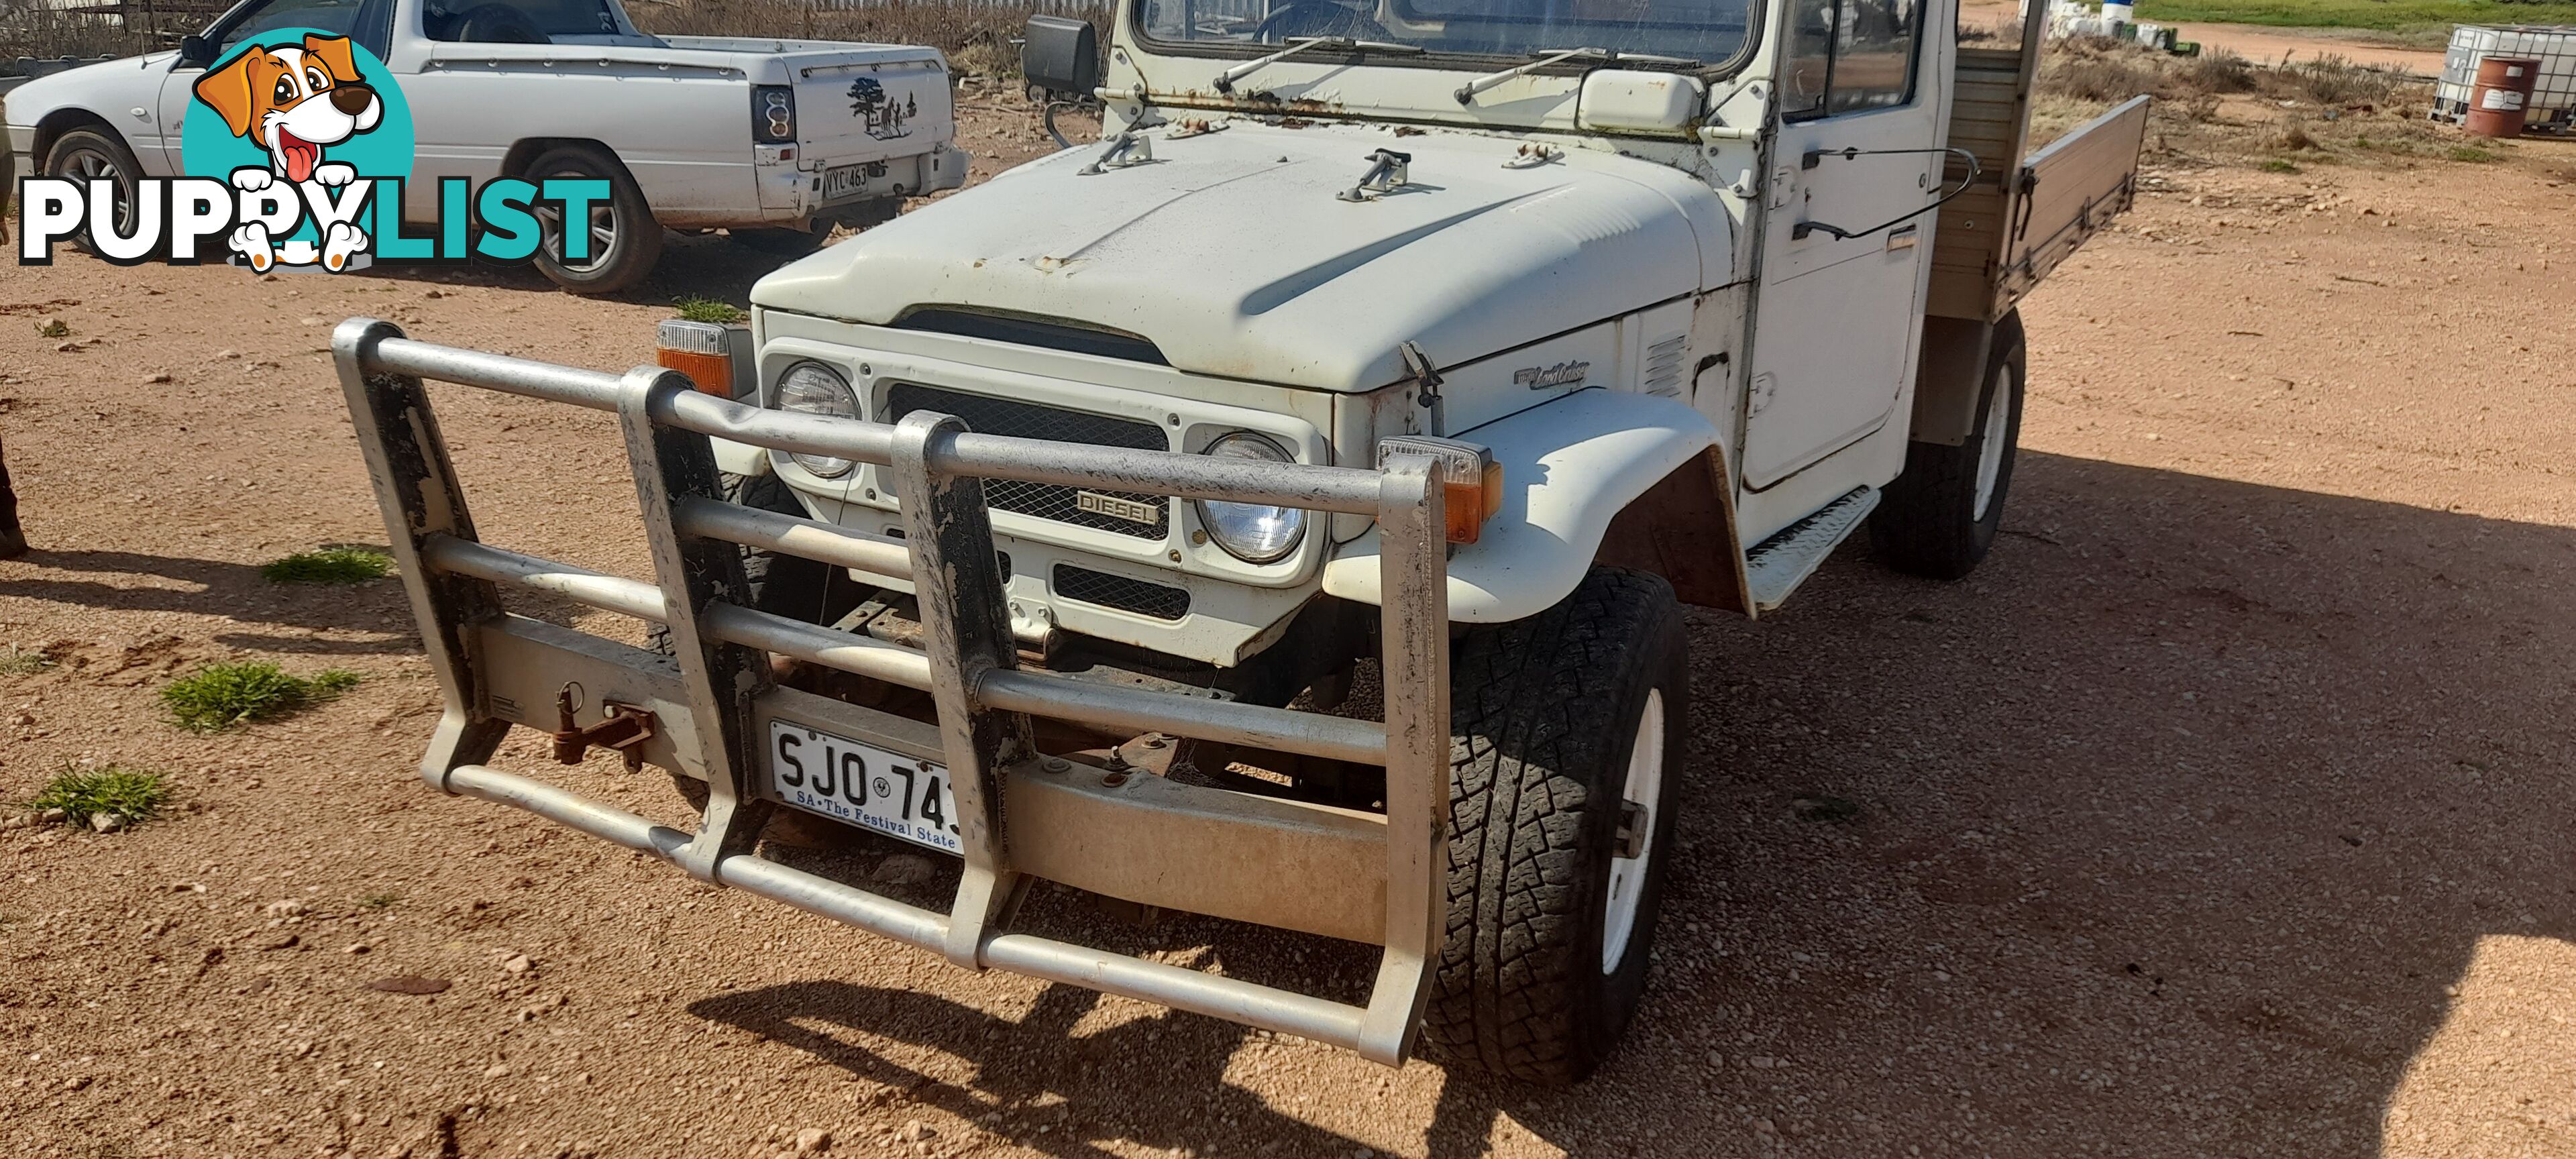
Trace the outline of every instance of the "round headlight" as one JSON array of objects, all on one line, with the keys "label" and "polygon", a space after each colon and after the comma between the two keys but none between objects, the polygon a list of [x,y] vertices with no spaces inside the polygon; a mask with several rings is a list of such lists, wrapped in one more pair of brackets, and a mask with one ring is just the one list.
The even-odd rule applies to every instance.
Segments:
[{"label": "round headlight", "polygon": [[[776,392],[776,406],[783,411],[854,419],[859,417],[855,395],[840,375],[824,365],[808,361],[793,365],[779,381]],[[848,473],[854,465],[850,459],[795,453],[790,456],[797,464],[818,477],[835,478]]]},{"label": "round headlight", "polygon": [[[1300,542],[1308,519],[1306,510],[1268,505],[1200,500],[1194,502],[1202,525],[1220,547],[1240,559],[1256,564],[1274,562],[1290,554]],[[1204,451],[1207,455],[1287,463],[1294,462],[1293,457],[1270,438],[1251,432],[1235,432],[1219,438]]]}]

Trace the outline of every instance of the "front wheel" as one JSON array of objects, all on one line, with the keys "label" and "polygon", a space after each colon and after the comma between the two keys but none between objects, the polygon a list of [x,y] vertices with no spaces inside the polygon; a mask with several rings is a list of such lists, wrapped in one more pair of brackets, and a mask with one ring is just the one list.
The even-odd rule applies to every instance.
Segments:
[{"label": "front wheel", "polygon": [[1451,827],[1445,936],[1423,1027],[1424,1047],[1442,1058],[1523,1082],[1567,1086],[1588,1076],[1610,1055],[1641,1002],[1669,852],[1690,700],[1685,637],[1678,600],[1663,578],[1624,569],[1595,566],[1574,594],[1550,610],[1516,623],[1471,627],[1453,646]]},{"label": "front wheel", "polygon": [[[522,176],[538,184],[550,179],[594,179],[607,181],[612,195],[607,201],[591,203],[586,220],[568,223],[560,207],[537,211],[545,241],[534,260],[543,275],[566,290],[585,295],[610,294],[633,287],[649,274],[661,255],[663,230],[631,176],[610,154],[591,146],[565,146],[542,153]],[[564,238],[566,229],[585,230],[588,249],[581,259],[565,257]]]},{"label": "front wheel", "polygon": [[[114,227],[118,235],[132,237],[134,230],[138,181],[142,171],[132,151],[112,132],[102,127],[77,129],[64,133],[47,152],[43,169],[44,175],[87,183],[96,179],[111,182]],[[75,243],[91,253],[97,252],[85,224],[75,236]],[[0,200],[5,200],[12,191],[0,188]]]},{"label": "front wheel", "polygon": [[2016,457],[2025,390],[2026,351],[2018,315],[2012,314],[1996,327],[1979,401],[1977,429],[1956,446],[1924,442],[1910,442],[1904,472],[1887,486],[1869,521],[1870,539],[1879,558],[1899,571],[1946,581],[1965,577],[1987,556],[1999,528]]}]

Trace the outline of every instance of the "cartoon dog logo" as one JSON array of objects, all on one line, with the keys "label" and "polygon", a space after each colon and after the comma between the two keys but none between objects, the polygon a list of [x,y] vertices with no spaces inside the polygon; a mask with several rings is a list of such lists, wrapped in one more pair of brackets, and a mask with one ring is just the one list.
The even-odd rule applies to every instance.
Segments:
[{"label": "cartoon dog logo", "polygon": [[[193,86],[198,99],[221,115],[233,135],[249,140],[270,154],[271,169],[241,168],[231,173],[232,184],[245,191],[265,190],[278,176],[294,184],[346,185],[357,177],[352,165],[325,160],[325,150],[378,126],[384,114],[383,100],[360,76],[348,38],[306,35],[301,46],[250,47],[221,68],[206,73]],[[265,226],[252,221],[233,231],[230,247],[246,256],[255,270],[265,272],[280,256]],[[335,272],[368,243],[365,234],[349,223],[334,222],[322,240],[321,262]]]}]

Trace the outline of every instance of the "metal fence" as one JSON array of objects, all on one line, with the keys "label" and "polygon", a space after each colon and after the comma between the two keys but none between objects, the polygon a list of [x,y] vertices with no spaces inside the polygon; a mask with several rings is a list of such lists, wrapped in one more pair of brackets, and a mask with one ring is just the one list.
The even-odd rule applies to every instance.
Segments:
[{"label": "metal fence", "polygon": [[[649,366],[618,376],[411,341],[386,322],[352,318],[334,334],[336,362],[393,547],[445,705],[421,772],[434,788],[513,806],[674,863],[689,873],[942,953],[958,966],[1012,970],[1324,1041],[1393,1065],[1408,1055],[1441,939],[1448,763],[1446,539],[1440,466],[1427,456],[1399,456],[1381,470],[1246,461],[975,434],[951,416],[917,412],[892,425],[760,409],[698,392],[682,374]],[[1018,668],[982,489],[992,478],[1369,515],[1382,530],[1384,724],[1158,692]],[[624,432],[657,581],[620,578],[480,543],[422,382],[435,379],[617,413]],[[954,788],[963,877],[945,914],[756,857],[757,833],[777,793],[757,737],[779,719],[861,735],[905,757],[942,763]],[[1011,903],[1038,877],[1140,902],[1381,943],[1385,953],[1369,1002],[1361,1007],[1011,931]],[[1037,752],[1031,715],[1384,765],[1388,785],[1384,818],[1189,785]],[[906,535],[888,537],[721,502],[710,437],[785,451],[853,459],[892,468]],[[752,610],[737,544],[914,579],[923,627],[919,649]],[[514,724],[554,732],[559,757],[598,742],[708,782],[708,799],[695,833],[662,826],[549,783],[483,765]],[[936,726],[772,685],[772,654],[932,693]],[[666,625],[676,662],[505,611],[501,591],[532,591]]]}]

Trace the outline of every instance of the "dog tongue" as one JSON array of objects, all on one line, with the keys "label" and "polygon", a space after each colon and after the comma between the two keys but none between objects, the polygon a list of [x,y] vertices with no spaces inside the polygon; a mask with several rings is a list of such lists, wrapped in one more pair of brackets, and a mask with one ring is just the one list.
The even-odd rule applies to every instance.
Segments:
[{"label": "dog tongue", "polygon": [[318,164],[321,151],[319,147],[304,141],[281,129],[279,133],[279,146],[284,154],[283,158],[290,181],[299,183],[309,180]]}]

